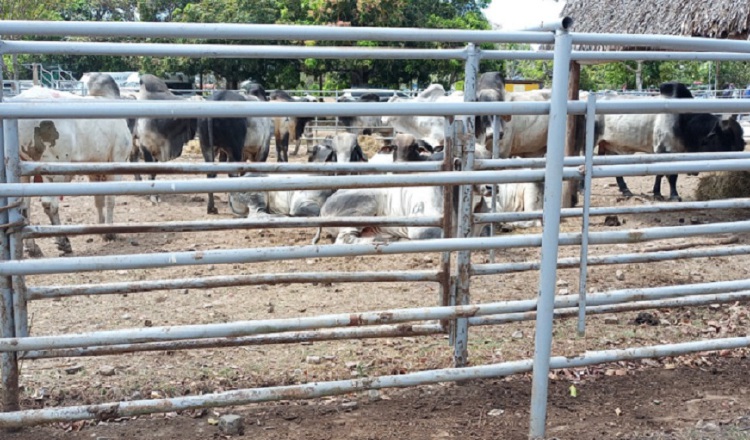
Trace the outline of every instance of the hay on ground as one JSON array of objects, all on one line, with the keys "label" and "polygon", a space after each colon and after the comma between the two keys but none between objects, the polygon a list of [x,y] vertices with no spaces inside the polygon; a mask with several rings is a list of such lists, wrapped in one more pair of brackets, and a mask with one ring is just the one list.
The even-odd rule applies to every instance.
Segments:
[{"label": "hay on ground", "polygon": [[734,171],[730,172],[721,172],[702,174],[695,192],[695,199],[701,201],[736,198],[750,197],[750,171]]},{"label": "hay on ground", "polygon": [[385,144],[383,137],[378,134],[379,133],[375,133],[371,135],[362,135],[358,136],[358,142],[363,151],[368,158],[372,158]]}]

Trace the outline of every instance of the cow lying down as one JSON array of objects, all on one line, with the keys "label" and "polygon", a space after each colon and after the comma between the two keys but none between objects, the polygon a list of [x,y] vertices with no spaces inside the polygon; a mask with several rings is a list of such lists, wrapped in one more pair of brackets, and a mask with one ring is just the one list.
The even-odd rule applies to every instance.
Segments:
[{"label": "cow lying down", "polygon": [[[262,191],[256,192],[230,193],[229,199],[230,207],[235,215],[243,217],[278,216],[308,217],[319,216],[322,204],[336,191],[332,189],[321,190]],[[340,133],[330,139],[326,139],[324,145],[315,145],[308,153],[308,162],[337,162],[342,163],[367,161],[361,148],[358,144],[356,135],[349,133]],[[268,174],[247,173],[242,177],[266,177]],[[291,174],[274,174],[274,176],[291,176]]]},{"label": "cow lying down", "polygon": [[[509,183],[496,185],[496,212],[522,212],[541,211],[543,207],[544,182],[530,182],[528,183]],[[522,221],[510,222],[502,225],[505,229],[541,227],[541,219]],[[491,207],[491,198],[492,185],[485,185],[486,204]]]},{"label": "cow lying down", "polygon": [[[331,196],[322,207],[320,216],[336,218],[358,216],[408,217],[431,216],[442,216],[443,206],[443,187],[397,187],[395,188],[376,188],[340,190]],[[415,240],[440,238],[442,234],[441,227],[406,226],[396,227],[376,227],[346,227],[320,228],[313,241],[315,245],[324,233],[330,235],[335,244],[360,244],[379,243],[406,239]],[[474,212],[487,212],[485,200],[480,196],[474,196]],[[478,236],[483,225],[477,225],[471,233]]]}]

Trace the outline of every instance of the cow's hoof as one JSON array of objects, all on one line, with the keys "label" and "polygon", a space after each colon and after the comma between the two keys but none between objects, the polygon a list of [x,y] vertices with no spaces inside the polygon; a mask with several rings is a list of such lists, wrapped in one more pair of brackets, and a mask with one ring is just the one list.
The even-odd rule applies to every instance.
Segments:
[{"label": "cow's hoof", "polygon": [[103,239],[108,242],[115,241],[117,237],[117,235],[113,233],[108,233],[103,235]]},{"label": "cow's hoof", "polygon": [[44,253],[38,245],[35,244],[31,247],[27,247],[26,250],[27,255],[31,258],[40,258],[44,257]]},{"label": "cow's hoof", "polygon": [[671,196],[669,200],[671,202],[681,202],[682,200],[680,196]]},{"label": "cow's hoof", "polygon": [[70,254],[74,251],[72,251],[72,247],[69,240],[66,238],[62,239],[64,240],[58,240],[57,245],[58,250],[63,254]]},{"label": "cow's hoof", "polygon": [[630,198],[634,196],[634,194],[629,190],[624,190],[626,191],[622,191],[622,195],[627,198]]},{"label": "cow's hoof", "polygon": [[655,201],[663,201],[665,200],[663,196],[660,194],[655,194],[653,197]]},{"label": "cow's hoof", "polygon": [[218,209],[215,207],[208,207],[207,209],[207,213],[210,214],[218,214]]}]

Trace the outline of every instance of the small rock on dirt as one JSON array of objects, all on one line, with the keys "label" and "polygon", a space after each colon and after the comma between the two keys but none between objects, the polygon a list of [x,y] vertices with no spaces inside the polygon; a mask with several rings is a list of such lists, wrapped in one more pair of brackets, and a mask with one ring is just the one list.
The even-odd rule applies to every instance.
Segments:
[{"label": "small rock on dirt", "polygon": [[619,318],[616,316],[607,316],[609,317],[605,317],[604,322],[606,324],[611,325],[615,325],[619,324]]},{"label": "small rock on dirt", "polygon": [[242,417],[238,415],[228,414],[229,415],[224,415],[219,418],[219,427],[222,432],[227,435],[242,435],[244,432],[243,421]]},{"label": "small rock on dirt", "polygon": [[341,405],[343,409],[348,410],[353,410],[358,408],[358,402],[354,401],[349,401],[351,402],[345,402]]},{"label": "small rock on dirt", "polygon": [[520,331],[515,331],[511,336],[511,338],[516,339],[522,339],[523,337],[523,333]]},{"label": "small rock on dirt", "polygon": [[615,274],[616,279],[620,281],[624,281],[625,279],[625,275],[623,271],[621,270],[617,270]]},{"label": "small rock on dirt", "polygon": [[106,365],[99,367],[98,373],[103,376],[114,376],[115,374],[115,368],[112,366]]},{"label": "small rock on dirt", "polygon": [[306,363],[313,364],[320,364],[321,362],[321,357],[319,356],[307,356],[306,359]]},{"label": "small rock on dirt", "polygon": [[565,280],[561,279],[556,282],[557,287],[566,287],[570,284]]},{"label": "small rock on dirt", "polygon": [[83,370],[83,366],[81,365],[75,365],[73,366],[65,367],[64,369],[65,373],[70,375],[75,374]]},{"label": "small rock on dirt", "polygon": [[381,400],[381,396],[379,391],[374,389],[372,390],[368,390],[367,394],[370,402],[373,402]]},{"label": "small rock on dirt", "polygon": [[487,415],[490,416],[494,417],[502,415],[505,411],[502,409],[493,409],[489,411]]},{"label": "small rock on dirt", "polygon": [[604,225],[607,226],[613,227],[622,225],[619,219],[616,215],[609,215],[611,216],[606,216],[604,221]]},{"label": "small rock on dirt", "polygon": [[563,288],[558,291],[558,295],[569,295],[570,293],[569,289],[565,288]]}]

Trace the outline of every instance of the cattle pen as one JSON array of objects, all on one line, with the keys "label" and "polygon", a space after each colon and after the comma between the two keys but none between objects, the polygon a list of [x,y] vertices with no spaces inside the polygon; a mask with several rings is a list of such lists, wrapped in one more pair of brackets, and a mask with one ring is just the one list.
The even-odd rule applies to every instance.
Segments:
[{"label": "cattle pen", "polygon": [[[545,436],[549,370],[750,346],[750,337],[730,337],[592,351],[576,356],[552,356],[554,317],[577,316],[579,334],[584,334],[588,315],[658,308],[728,303],[750,299],[750,280],[729,280],[588,292],[587,273],[592,266],[731,256],[750,254],[750,245],[645,252],[589,254],[590,246],[645,243],[656,240],[750,232],[750,220],[591,232],[589,219],[596,216],[721,209],[748,209],[749,199],[602,207],[590,207],[592,178],[750,170],[750,153],[739,153],[593,157],[594,114],[699,112],[750,113],[750,100],[630,100],[626,102],[568,101],[569,64],[571,60],[641,60],[645,59],[750,60],[750,42],[645,35],[585,34],[572,32],[569,17],[526,31],[476,31],[261,25],[58,22],[0,22],[0,35],[48,37],[74,36],[168,38],[222,38],[244,40],[278,40],[450,42],[467,45],[458,49],[387,49],[383,48],[133,43],[101,43],[7,40],[0,45],[3,54],[46,54],[260,58],[433,59],[463,60],[466,64],[465,103],[412,104],[408,103],[324,103],[182,102],[178,107],[168,102],[4,102],[0,107],[4,167],[0,167],[0,223],[3,227],[0,273],[0,307],[3,409],[0,428],[15,428],[61,421],[93,419],[106,420],[143,414],[326,396],[369,390],[498,377],[532,371],[529,437]],[[332,116],[415,115],[550,115],[546,159],[475,159],[473,119],[446,124],[445,161],[402,164],[322,164],[268,163],[217,164],[35,163],[20,160],[18,119],[165,117]],[[409,337],[447,333],[455,367],[399,374],[231,390],[213,393],[22,410],[20,403],[20,362],[49,358],[115,355],[124,353],[383,337]],[[28,311],[30,302],[88,296],[97,301],[114,295],[238,286],[370,282],[425,282],[437,286],[437,305],[268,319],[120,328],[32,335]],[[34,225],[25,220],[20,202],[25,196],[162,195],[305,189],[378,188],[396,186],[445,186],[445,211],[442,217],[377,218],[278,218],[117,223],[110,225]],[[71,235],[222,231],[371,224],[442,226],[444,238],[383,244],[262,246],[177,250],[36,259],[23,259],[23,239]],[[380,258],[425,252],[440,253],[440,260],[427,270],[355,271],[283,271],[194,277],[128,280],[115,278],[122,271],[199,266],[244,265],[251,273],[255,264],[298,260],[369,256]],[[472,103],[480,60],[543,59],[554,61],[552,96],[549,102]],[[534,357],[467,367],[470,328],[528,321],[535,321]],[[471,209],[472,185],[544,181],[544,212],[474,214]],[[205,179],[35,184],[20,182],[35,175],[240,173],[246,172],[363,173],[359,175],[276,176],[260,179]],[[479,277],[539,270],[536,299],[472,302],[472,280]],[[542,233],[470,237],[472,224],[542,218]],[[567,115],[586,115],[585,155],[578,157],[564,156]],[[472,253],[540,247],[539,261],[473,262]],[[38,284],[33,277],[54,274],[105,272],[111,274],[104,283]],[[584,179],[586,183],[582,207],[562,209],[563,181]],[[479,50],[476,43],[554,44],[554,52]],[[557,275],[560,268],[581,268],[577,294],[557,295]],[[573,50],[574,45],[634,45],[662,48],[660,52],[585,52]],[[580,217],[581,231],[561,232],[562,218]],[[578,256],[559,258],[561,248],[579,249]],[[460,189],[457,207],[450,201],[451,188]]]}]

